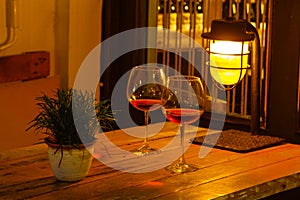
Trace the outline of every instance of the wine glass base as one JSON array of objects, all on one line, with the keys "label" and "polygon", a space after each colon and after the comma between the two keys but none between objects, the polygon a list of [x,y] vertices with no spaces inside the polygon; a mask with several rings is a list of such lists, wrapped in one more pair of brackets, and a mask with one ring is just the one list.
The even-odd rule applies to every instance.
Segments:
[{"label": "wine glass base", "polygon": [[130,152],[134,153],[134,154],[142,156],[145,155],[152,153],[159,153],[159,150],[153,148],[148,145],[143,145],[143,146],[130,150]]},{"label": "wine glass base", "polygon": [[172,164],[164,168],[168,171],[174,173],[183,173],[197,171],[199,168],[197,166],[185,163],[179,162]]}]

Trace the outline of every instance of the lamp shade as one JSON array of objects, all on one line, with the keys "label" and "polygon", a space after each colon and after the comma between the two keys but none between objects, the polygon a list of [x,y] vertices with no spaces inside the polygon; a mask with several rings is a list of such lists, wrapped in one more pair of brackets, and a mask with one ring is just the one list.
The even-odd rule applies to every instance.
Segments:
[{"label": "lamp shade", "polygon": [[238,41],[250,41],[254,40],[255,37],[253,33],[249,33],[247,30],[247,23],[243,20],[235,20],[230,18],[226,20],[221,19],[217,20],[213,20],[211,26],[211,30],[210,32],[202,33],[202,37],[207,39],[216,40]]},{"label": "lamp shade", "polygon": [[254,38],[254,34],[250,33],[246,30],[246,25],[244,21],[240,20],[212,20],[211,32],[203,33],[202,37],[209,40],[209,44],[208,51],[210,55],[210,60],[209,64],[210,68],[210,72],[215,81],[223,85],[236,85],[245,75],[248,68],[251,68],[248,64],[248,57],[250,53],[249,48],[249,44]]}]

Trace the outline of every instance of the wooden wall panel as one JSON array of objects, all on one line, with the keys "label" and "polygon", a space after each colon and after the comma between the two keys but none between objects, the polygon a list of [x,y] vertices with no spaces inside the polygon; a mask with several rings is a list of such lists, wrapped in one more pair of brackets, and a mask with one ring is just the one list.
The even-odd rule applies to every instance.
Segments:
[{"label": "wooden wall panel", "polygon": [[269,124],[270,134],[286,138],[288,141],[300,143],[300,135],[295,134],[298,126],[297,115],[297,94],[299,65],[300,45],[300,0],[294,0],[284,1],[278,0],[273,0],[271,27],[271,33],[270,66],[270,72],[269,111],[268,115],[269,119]]}]

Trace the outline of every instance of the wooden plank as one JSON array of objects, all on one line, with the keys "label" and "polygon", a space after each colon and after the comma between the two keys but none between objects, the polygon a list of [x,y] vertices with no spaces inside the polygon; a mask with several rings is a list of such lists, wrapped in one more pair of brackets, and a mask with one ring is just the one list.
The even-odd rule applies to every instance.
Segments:
[{"label": "wooden plank", "polygon": [[[252,170],[288,159],[291,157],[300,156],[300,149],[292,145],[287,145],[284,149],[282,145],[277,148],[271,148],[265,151],[261,151],[247,156],[245,154],[241,154],[242,158],[237,158],[233,160],[226,160],[221,163],[212,165],[208,167],[202,167],[198,172],[179,175],[174,175],[167,172],[164,169],[153,172],[142,174],[121,173],[119,172],[113,176],[101,178],[101,175],[92,177],[88,177],[81,182],[61,187],[57,187],[56,190],[50,185],[37,188],[31,188],[21,192],[20,196],[27,197],[23,195],[33,194],[33,189],[37,195],[41,193],[41,188],[44,193],[43,195],[39,195],[32,199],[49,199],[54,198],[58,195],[63,195],[63,199],[70,199],[78,197],[79,194],[87,198],[99,198],[103,199],[110,198],[114,199],[115,198],[125,199],[129,197],[141,199],[158,197],[178,191],[184,190],[198,186],[200,184],[204,184],[242,173],[247,173]],[[195,156],[194,159],[190,159],[187,161],[197,164],[201,164],[201,160]],[[265,156],[271,152],[275,152],[271,155],[278,155],[275,160]],[[258,160],[254,165],[253,161],[254,159]],[[283,155],[289,156],[284,158]],[[219,150],[216,152],[224,152]],[[61,194],[62,189],[64,194]],[[240,155],[240,154],[233,153],[233,154]]]},{"label": "wooden plank", "polygon": [[171,193],[167,195],[161,197],[158,199],[177,199],[181,197],[188,199],[216,199],[220,200],[231,199],[259,199],[281,192],[298,187],[300,186],[300,161],[299,157],[290,159],[257,168],[250,171],[243,172],[214,181],[199,185],[195,187],[180,191],[177,193]]},{"label": "wooden plank", "polygon": [[[59,191],[59,193],[63,193],[61,191],[71,187],[74,188],[78,187],[80,185],[84,185],[88,182],[91,182],[93,176],[91,176],[78,182],[61,182],[55,179],[53,175],[48,176],[48,174],[43,174],[39,173],[40,177],[36,177],[32,179],[28,178],[22,182],[4,187],[1,187],[0,190],[1,199],[23,199],[27,198],[36,197],[42,194],[46,194],[55,191]],[[114,173],[122,173],[109,168],[105,168],[97,172],[98,173],[93,175],[104,179],[107,177],[115,175]],[[27,165],[27,169],[31,169]],[[23,176],[23,180],[24,178],[27,176]],[[54,197],[55,200],[58,197]],[[79,198],[74,198],[77,199]]]},{"label": "wooden plank", "polygon": [[43,153],[45,153],[47,150],[47,145],[43,143],[44,144],[39,144],[31,146],[24,147],[13,149],[6,151],[0,152],[0,163],[2,163],[6,161],[12,161],[10,160],[20,159],[25,157],[29,157]]}]

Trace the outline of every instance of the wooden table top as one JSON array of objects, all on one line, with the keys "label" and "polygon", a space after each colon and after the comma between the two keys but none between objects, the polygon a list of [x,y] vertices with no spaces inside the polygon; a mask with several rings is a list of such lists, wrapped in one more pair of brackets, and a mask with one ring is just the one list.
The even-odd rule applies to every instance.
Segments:
[{"label": "wooden table top", "polygon": [[[264,197],[300,186],[300,145],[286,143],[281,145],[249,153],[237,153],[213,148],[209,154],[203,158],[199,158],[200,145],[191,144],[185,154],[187,162],[198,165],[200,170],[183,174],[173,174],[165,170],[164,168],[143,173],[133,173],[116,170],[105,165],[96,159],[93,160],[92,166],[87,177],[77,182],[61,182],[56,180],[51,170],[47,155],[47,147],[44,143],[0,153],[0,199],[58,199],[102,199],[190,199],[235,199],[239,198],[252,199],[258,199]],[[125,150],[141,144],[141,140],[125,134],[120,130],[105,133],[112,142]],[[167,122],[162,131],[158,134],[152,137],[151,146],[159,148],[169,143],[178,129],[176,125]],[[139,128],[131,128],[126,131],[143,131]],[[207,129],[199,128],[199,134],[204,134]]]}]

